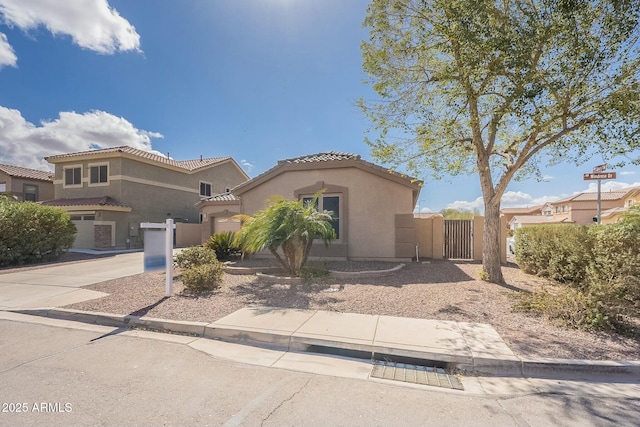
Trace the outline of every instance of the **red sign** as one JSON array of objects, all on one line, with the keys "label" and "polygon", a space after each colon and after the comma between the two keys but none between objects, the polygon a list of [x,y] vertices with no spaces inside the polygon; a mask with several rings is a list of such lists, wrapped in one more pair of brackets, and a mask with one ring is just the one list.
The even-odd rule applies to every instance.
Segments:
[{"label": "red sign", "polygon": [[583,175],[583,179],[586,180],[591,180],[612,179],[616,179],[616,172],[603,172],[601,173],[584,173]]}]

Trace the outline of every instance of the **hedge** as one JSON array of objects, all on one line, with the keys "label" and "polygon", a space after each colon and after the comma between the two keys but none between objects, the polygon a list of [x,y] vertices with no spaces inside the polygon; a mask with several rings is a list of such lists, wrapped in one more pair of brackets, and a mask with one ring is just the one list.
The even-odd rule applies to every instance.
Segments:
[{"label": "hedge", "polygon": [[630,317],[640,318],[640,221],[624,221],[614,224],[597,226],[547,225],[522,228],[516,232],[516,259],[523,271],[567,283],[568,287],[553,293],[544,291],[519,297],[518,308],[534,311],[568,325],[589,329],[613,329],[625,331],[632,329]]},{"label": "hedge", "polygon": [[30,202],[17,202],[4,199],[0,201],[0,266],[17,265],[47,261],[58,259],[66,250],[72,246],[75,239],[76,229],[69,216],[65,211],[59,208],[44,206]]}]

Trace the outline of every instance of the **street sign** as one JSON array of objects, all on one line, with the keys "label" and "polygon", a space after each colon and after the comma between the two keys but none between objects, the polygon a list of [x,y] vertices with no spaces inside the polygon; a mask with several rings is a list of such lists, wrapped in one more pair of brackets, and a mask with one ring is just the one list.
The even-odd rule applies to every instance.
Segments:
[{"label": "street sign", "polygon": [[583,176],[583,180],[593,180],[612,179],[616,179],[616,172],[606,172],[602,173],[584,173]]},{"label": "street sign", "polygon": [[607,165],[605,164],[601,164],[603,165],[600,165],[593,167],[593,173],[597,173],[606,171],[607,167]]}]

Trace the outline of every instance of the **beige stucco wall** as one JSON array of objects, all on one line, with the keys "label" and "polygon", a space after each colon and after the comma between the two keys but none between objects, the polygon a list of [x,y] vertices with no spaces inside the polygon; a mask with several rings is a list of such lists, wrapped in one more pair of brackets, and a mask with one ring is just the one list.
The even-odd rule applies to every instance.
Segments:
[{"label": "beige stucco wall", "polygon": [[19,201],[24,201],[24,184],[28,184],[37,186],[37,201],[49,200],[54,198],[54,184],[51,182],[21,178],[10,176],[0,171],[0,183],[4,183],[6,186],[6,192],[12,194],[17,197]]},{"label": "beige stucco wall", "polygon": [[[118,157],[108,159],[85,159],[81,161],[73,160],[55,165],[55,198],[112,197],[122,204],[131,207],[132,211],[126,215],[104,212],[102,220],[116,218],[116,246],[126,246],[126,239],[130,237],[132,246],[141,243],[138,238],[141,234],[139,228],[141,222],[163,222],[168,218],[195,224],[199,224],[199,212],[194,206],[200,199],[200,181],[211,183],[212,194],[223,193],[225,189],[244,182],[246,178],[231,161],[192,173],[171,169],[125,157]],[[89,165],[108,163],[108,185],[89,185]],[[63,183],[65,166],[82,166],[82,187],[71,187],[65,188]],[[200,241],[200,233],[196,240]]]},{"label": "beige stucco wall", "polygon": [[277,195],[294,199],[295,191],[301,188],[312,186],[319,182],[329,185],[347,187],[348,193],[346,203],[341,200],[341,233],[346,232],[348,242],[340,241],[333,244],[348,243],[348,249],[346,255],[350,258],[395,258],[395,215],[413,212],[413,194],[411,188],[357,168],[287,171],[241,194],[243,212],[250,215],[263,208],[270,196]]}]

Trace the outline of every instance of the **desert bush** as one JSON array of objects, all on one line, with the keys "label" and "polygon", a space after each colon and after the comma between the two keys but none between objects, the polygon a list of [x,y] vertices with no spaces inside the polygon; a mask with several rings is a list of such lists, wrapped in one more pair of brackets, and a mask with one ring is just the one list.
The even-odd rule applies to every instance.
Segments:
[{"label": "desert bush", "polygon": [[30,202],[16,202],[8,199],[0,199],[0,266],[25,264],[58,259],[66,250],[72,246],[75,238],[76,228],[69,216],[65,211],[59,208],[44,206]]},{"label": "desert bush", "polygon": [[638,278],[640,274],[640,222],[621,222],[619,223],[591,228],[589,233],[593,242],[592,257],[588,270],[589,278],[594,281],[612,281],[630,276]]},{"label": "desert bush", "polygon": [[174,264],[179,268],[183,270],[208,264],[212,264],[217,262],[216,253],[212,250],[202,246],[195,246],[183,250],[174,256]]},{"label": "desert bush", "polygon": [[532,293],[515,294],[516,301],[514,309],[533,312],[543,316],[552,321],[571,328],[590,330],[612,330],[620,332],[628,332],[631,328],[629,318],[633,304],[628,298],[628,289],[622,283],[610,283],[600,282],[582,290],[568,286],[562,286],[553,292],[546,289]]},{"label": "desert bush", "polygon": [[224,273],[224,265],[217,261],[211,263],[190,267],[182,272],[182,281],[185,287],[185,292],[194,294],[212,291],[218,289],[221,285],[222,278]]},{"label": "desert bush", "polygon": [[205,244],[206,247],[214,251],[218,260],[228,260],[239,255],[241,251],[238,245],[234,244],[235,233],[231,231],[217,233],[214,233]]},{"label": "desert bush", "polygon": [[[523,229],[517,236],[521,241],[521,260],[527,271],[569,283],[555,292],[542,291],[520,297],[516,308],[536,312],[566,325],[586,329],[605,329],[623,331],[630,329],[630,318],[640,318],[640,221],[623,221],[615,224],[585,228],[568,227],[569,233],[558,233],[549,226],[537,227],[543,230]],[[567,240],[562,244],[558,244],[558,236],[564,236]],[[572,255],[565,252],[570,248],[576,249]],[[557,251],[561,254],[544,253]]]},{"label": "desert bush", "polygon": [[579,286],[584,282],[591,255],[591,251],[593,244],[586,226],[563,224],[551,224],[521,228],[516,232],[516,260],[521,269],[528,273],[550,278],[564,283],[569,282]]}]

